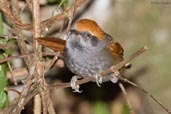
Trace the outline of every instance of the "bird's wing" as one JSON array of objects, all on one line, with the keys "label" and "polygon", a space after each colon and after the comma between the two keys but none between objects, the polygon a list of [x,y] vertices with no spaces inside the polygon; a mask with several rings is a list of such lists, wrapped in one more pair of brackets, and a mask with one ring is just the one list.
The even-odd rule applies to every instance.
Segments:
[{"label": "bird's wing", "polygon": [[112,54],[112,55],[116,57],[117,56],[123,56],[124,51],[122,47],[119,43],[114,41],[110,41],[108,45],[106,47]]},{"label": "bird's wing", "polygon": [[53,50],[63,52],[63,49],[64,51],[66,41],[59,38],[53,37],[47,37],[43,38],[38,38],[36,39],[39,44],[47,47]]}]

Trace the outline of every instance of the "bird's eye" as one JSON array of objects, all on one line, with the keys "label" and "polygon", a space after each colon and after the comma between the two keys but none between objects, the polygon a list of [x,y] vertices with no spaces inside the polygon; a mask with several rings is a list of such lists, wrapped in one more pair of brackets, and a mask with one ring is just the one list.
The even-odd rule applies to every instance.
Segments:
[{"label": "bird's eye", "polygon": [[88,32],[86,34],[86,38],[89,39],[93,36]]},{"label": "bird's eye", "polygon": [[90,39],[91,43],[92,46],[97,46],[98,44],[98,39],[93,36],[92,35],[91,41]]}]

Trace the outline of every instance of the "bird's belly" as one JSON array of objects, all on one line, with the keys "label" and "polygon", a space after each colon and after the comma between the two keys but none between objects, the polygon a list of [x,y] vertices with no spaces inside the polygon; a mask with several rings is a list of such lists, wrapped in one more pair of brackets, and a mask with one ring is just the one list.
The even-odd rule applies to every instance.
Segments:
[{"label": "bird's belly", "polygon": [[86,54],[81,54],[79,57],[77,54],[73,54],[69,56],[67,56],[65,57],[65,61],[66,65],[69,69],[70,70],[77,75],[84,77],[89,76],[93,76],[99,73],[104,70],[105,70],[114,64],[114,59],[109,56],[105,56],[105,54],[100,54],[96,55],[90,54],[92,55]]}]

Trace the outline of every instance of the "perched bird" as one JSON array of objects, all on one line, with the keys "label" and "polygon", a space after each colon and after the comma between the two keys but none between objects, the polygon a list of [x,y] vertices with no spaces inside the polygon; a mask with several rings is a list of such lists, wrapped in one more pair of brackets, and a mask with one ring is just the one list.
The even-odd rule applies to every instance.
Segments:
[{"label": "perched bird", "polygon": [[[107,81],[111,81],[115,83],[116,83],[118,79],[115,74],[109,74],[108,76],[102,77],[99,76],[99,73],[122,61],[123,59],[123,53],[124,51],[122,47],[117,41],[113,40],[111,36],[104,32],[96,22],[92,20],[88,19],[81,19],[75,24],[75,28],[74,30],[70,30],[70,32],[66,41],[62,40],[63,39],[42,38],[38,38],[37,40],[40,44],[48,47],[54,50],[63,52],[64,60],[65,63],[69,70],[79,76],[83,77],[83,78],[88,76],[93,77],[95,77],[97,84]],[[73,87],[78,93],[79,91],[77,87]],[[75,84],[75,83],[73,85],[77,86]]]}]

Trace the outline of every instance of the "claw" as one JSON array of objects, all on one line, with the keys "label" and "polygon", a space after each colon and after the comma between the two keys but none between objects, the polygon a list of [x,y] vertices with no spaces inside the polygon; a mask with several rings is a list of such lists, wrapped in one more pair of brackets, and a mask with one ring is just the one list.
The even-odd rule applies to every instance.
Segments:
[{"label": "claw", "polygon": [[95,73],[95,77],[94,75],[97,85],[100,87],[102,86],[99,84],[102,84],[102,76],[101,78],[100,73],[96,74]]},{"label": "claw", "polygon": [[72,92],[76,92],[80,93],[83,92],[79,90],[80,86],[77,84],[75,83],[77,82],[79,77],[77,76],[73,76],[71,79],[71,87],[74,91]]},{"label": "claw", "polygon": [[112,81],[110,82],[117,83],[119,75],[120,75],[119,71],[115,71],[113,75],[112,75],[110,80]]}]

